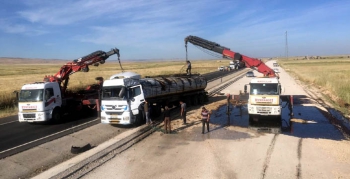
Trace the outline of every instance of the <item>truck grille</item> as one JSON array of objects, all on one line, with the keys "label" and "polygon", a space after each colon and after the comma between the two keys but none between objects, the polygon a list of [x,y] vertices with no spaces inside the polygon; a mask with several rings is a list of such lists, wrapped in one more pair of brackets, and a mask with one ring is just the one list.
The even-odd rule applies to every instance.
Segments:
[{"label": "truck grille", "polygon": [[23,114],[23,118],[26,120],[30,120],[35,119],[36,116],[35,113],[31,113],[27,114]]},{"label": "truck grille", "polygon": [[107,111],[108,110],[122,110],[127,106],[125,105],[105,105]]}]

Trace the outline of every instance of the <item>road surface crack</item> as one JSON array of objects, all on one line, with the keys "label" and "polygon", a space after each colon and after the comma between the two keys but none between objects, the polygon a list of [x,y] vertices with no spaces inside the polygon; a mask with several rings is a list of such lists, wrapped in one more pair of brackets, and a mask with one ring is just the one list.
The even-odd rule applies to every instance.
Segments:
[{"label": "road surface crack", "polygon": [[277,140],[278,134],[275,134],[273,138],[267,151],[267,153],[264,164],[262,174],[261,172],[261,177],[259,178],[263,179],[265,178],[267,169],[268,169],[269,163],[271,158],[271,154],[272,155],[276,140]]}]

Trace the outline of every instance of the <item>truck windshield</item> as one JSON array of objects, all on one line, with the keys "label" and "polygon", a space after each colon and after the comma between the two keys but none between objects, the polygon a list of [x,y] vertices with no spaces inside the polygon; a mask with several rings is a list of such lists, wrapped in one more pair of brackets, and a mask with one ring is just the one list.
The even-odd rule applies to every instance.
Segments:
[{"label": "truck windshield", "polygon": [[124,87],[122,86],[113,86],[109,87],[103,87],[102,94],[102,99],[106,100],[111,99],[126,99],[126,94],[124,91],[124,95],[121,97],[119,97],[119,95],[121,91]]},{"label": "truck windshield", "polygon": [[250,84],[250,94],[253,95],[279,95],[278,84],[266,84],[260,83],[262,84],[258,83],[260,84]]},{"label": "truck windshield", "polygon": [[43,101],[43,89],[33,89],[29,90],[21,90],[19,96],[19,101],[22,102],[34,102]]}]

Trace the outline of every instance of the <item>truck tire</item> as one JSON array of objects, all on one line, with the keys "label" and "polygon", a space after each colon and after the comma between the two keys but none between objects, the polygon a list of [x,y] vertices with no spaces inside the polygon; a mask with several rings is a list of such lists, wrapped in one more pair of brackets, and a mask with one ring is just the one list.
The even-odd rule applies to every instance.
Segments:
[{"label": "truck tire", "polygon": [[198,95],[194,95],[192,98],[192,104],[193,106],[197,106],[198,104],[198,99],[199,101]]},{"label": "truck tire", "polygon": [[203,105],[205,102],[205,96],[202,94],[200,94],[198,100],[199,105]]},{"label": "truck tire", "polygon": [[157,117],[161,115],[161,105],[156,104],[158,105],[154,106],[155,107],[154,112],[154,117]]},{"label": "truck tire", "polygon": [[60,122],[61,120],[62,115],[60,110],[61,109],[58,108],[54,109],[54,110],[52,114],[51,122],[55,124]]},{"label": "truck tire", "polygon": [[282,118],[280,114],[278,117],[277,115],[277,123],[279,127],[282,127]]},{"label": "truck tire", "polygon": [[186,97],[186,100],[185,98],[184,103],[186,103],[186,107],[190,107],[191,105],[191,98],[190,97]]},{"label": "truck tire", "polygon": [[145,120],[144,116],[142,111],[139,110],[139,112],[136,116],[136,120],[134,124],[136,125],[134,126],[139,126],[143,124]]},{"label": "truck tire", "polygon": [[248,127],[254,126],[254,123],[253,118],[250,114],[249,117],[249,122]]}]

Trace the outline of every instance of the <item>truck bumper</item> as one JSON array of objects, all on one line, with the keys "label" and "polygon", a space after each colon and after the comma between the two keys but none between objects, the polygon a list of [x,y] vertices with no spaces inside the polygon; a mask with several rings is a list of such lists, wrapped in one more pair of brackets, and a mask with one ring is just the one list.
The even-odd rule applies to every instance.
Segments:
[{"label": "truck bumper", "polygon": [[41,122],[48,121],[50,118],[49,114],[47,114],[44,112],[36,112],[28,113],[20,112],[18,113],[19,121],[20,122]]},{"label": "truck bumper", "polygon": [[281,114],[281,106],[262,106],[248,105],[248,114],[250,115],[254,115],[271,116],[280,116]]},{"label": "truck bumper", "polygon": [[104,112],[101,112],[101,123],[108,124],[119,124],[126,125],[133,124],[134,119],[135,118],[131,116],[130,113],[126,112],[123,113],[123,115],[109,115]]}]

